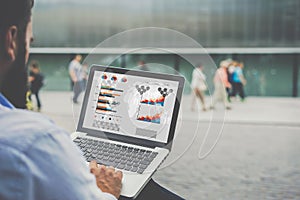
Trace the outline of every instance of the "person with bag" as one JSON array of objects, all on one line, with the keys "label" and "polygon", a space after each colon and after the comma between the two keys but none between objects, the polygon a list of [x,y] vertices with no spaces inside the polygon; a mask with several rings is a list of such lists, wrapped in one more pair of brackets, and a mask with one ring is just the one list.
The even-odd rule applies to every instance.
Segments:
[{"label": "person with bag", "polygon": [[40,111],[41,109],[41,103],[40,99],[39,94],[40,89],[44,86],[44,76],[41,72],[40,69],[39,64],[37,61],[33,61],[30,65],[29,79],[30,87],[30,91],[31,93],[29,96],[29,100],[31,101],[31,95],[32,94],[35,95],[37,103],[37,110]]}]

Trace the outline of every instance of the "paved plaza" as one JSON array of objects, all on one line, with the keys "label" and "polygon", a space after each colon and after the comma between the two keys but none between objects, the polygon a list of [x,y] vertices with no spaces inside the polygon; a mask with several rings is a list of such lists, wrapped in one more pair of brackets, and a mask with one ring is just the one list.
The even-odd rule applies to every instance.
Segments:
[{"label": "paved plaza", "polygon": [[[191,96],[184,94],[181,108],[172,153],[153,177],[156,181],[187,199],[196,200],[205,199],[220,200],[261,199],[300,199],[300,98],[249,97],[244,103],[233,99],[232,110],[226,111],[221,104],[217,105],[215,110],[204,111],[190,111]],[[42,113],[50,117],[58,124],[70,132],[75,131],[80,105],[71,105],[71,92],[41,92],[43,107]],[[207,103],[211,100],[207,98]]]}]

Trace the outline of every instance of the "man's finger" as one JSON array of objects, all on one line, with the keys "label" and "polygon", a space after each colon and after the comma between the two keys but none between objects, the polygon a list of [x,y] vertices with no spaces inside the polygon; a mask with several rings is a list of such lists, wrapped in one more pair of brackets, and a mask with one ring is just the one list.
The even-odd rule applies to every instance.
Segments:
[{"label": "man's finger", "polygon": [[94,160],[92,160],[89,164],[90,169],[93,170],[91,169],[96,169],[98,166],[97,162]]},{"label": "man's finger", "polygon": [[102,171],[106,170],[106,166],[102,165],[99,166],[99,167],[101,171]]},{"label": "man's finger", "polygon": [[115,169],[110,167],[111,168],[106,168],[106,174],[110,175],[108,176],[113,176],[113,175],[115,171]]},{"label": "man's finger", "polygon": [[106,173],[106,167],[107,166],[101,165],[99,167],[99,175],[102,176]]},{"label": "man's finger", "polygon": [[115,175],[116,173],[116,177],[118,177],[121,181],[123,177],[123,175],[122,171],[116,171]]}]

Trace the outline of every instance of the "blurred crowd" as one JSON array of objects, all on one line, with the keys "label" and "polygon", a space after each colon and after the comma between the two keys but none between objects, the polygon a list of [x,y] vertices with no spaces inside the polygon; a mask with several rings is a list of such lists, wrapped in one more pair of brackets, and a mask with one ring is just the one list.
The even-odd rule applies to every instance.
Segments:
[{"label": "blurred crowd", "polygon": [[[244,88],[247,82],[243,74],[243,70],[244,66],[243,62],[238,61],[230,59],[227,59],[220,62],[219,67],[216,71],[214,75],[213,81],[214,85],[214,91],[212,97],[212,102],[208,109],[215,109],[216,103],[221,102],[227,110],[232,108],[230,104],[232,98],[237,98],[238,95],[243,103],[245,99],[245,95]],[[191,86],[193,90],[193,97],[191,107],[193,111],[195,108],[195,100],[198,99],[200,100],[203,112],[204,110],[205,112],[208,108],[205,101],[205,93],[207,89],[207,80],[206,76],[203,71],[204,67],[201,63],[193,70]]]},{"label": "blurred crowd", "polygon": [[[207,77],[204,72],[204,64],[199,64],[193,71],[191,85],[193,97],[190,109],[195,110],[195,104],[198,99],[200,101],[202,110],[206,111],[209,109],[215,109],[216,104],[220,102],[224,105],[225,109],[232,109],[231,103],[233,99],[237,100],[238,98],[243,102],[245,99],[244,87],[247,82],[243,73],[244,63],[242,62],[230,59],[220,61],[218,70],[216,70],[213,78],[214,88],[210,105],[207,105],[205,98],[206,91],[208,90],[207,83]],[[88,77],[88,63],[81,63],[83,57],[79,54],[74,54],[71,58],[68,68],[71,86],[73,93],[72,100],[74,104],[78,103],[78,96],[85,90]],[[41,102],[39,96],[39,92],[44,84],[44,76],[41,72],[38,61],[32,61],[29,67],[30,71],[29,76],[29,83],[30,89],[28,92],[27,109],[34,110],[31,97],[33,94],[36,98],[37,106],[37,111],[41,111]],[[137,69],[145,71],[151,71],[144,61],[142,60],[138,62]]]}]

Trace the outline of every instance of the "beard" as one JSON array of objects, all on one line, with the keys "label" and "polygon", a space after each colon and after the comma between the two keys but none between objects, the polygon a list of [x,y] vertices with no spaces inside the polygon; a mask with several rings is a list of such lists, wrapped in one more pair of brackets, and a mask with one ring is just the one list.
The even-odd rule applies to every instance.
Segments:
[{"label": "beard", "polygon": [[[19,40],[18,50],[17,52],[15,61],[12,63],[8,70],[5,74],[2,80],[0,88],[2,94],[17,108],[25,109],[26,107],[26,94],[28,90],[28,70],[25,61],[25,42],[21,42],[22,40]],[[24,37],[23,40],[24,41]]]}]

